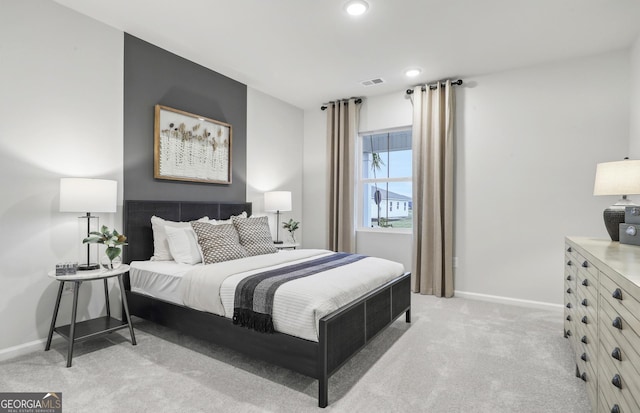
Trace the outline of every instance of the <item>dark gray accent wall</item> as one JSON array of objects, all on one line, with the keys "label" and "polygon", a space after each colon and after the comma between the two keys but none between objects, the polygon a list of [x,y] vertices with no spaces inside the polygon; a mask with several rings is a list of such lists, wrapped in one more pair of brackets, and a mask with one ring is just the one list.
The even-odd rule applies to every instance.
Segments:
[{"label": "dark gray accent wall", "polygon": [[[247,89],[245,85],[135,37],[125,33],[124,40],[124,200],[212,201],[227,202],[244,201],[246,196],[246,145]],[[156,103],[232,124],[232,181],[231,185],[200,183],[154,179],[154,107]]]}]

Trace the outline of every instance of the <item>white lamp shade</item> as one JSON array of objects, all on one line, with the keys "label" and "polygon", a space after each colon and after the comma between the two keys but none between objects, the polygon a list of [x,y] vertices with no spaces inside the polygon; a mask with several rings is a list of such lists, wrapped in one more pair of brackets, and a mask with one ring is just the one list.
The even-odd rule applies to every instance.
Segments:
[{"label": "white lamp shade", "polygon": [[291,191],[272,191],[264,193],[264,205],[265,211],[292,211]]},{"label": "white lamp shade", "polygon": [[111,180],[96,179],[76,178],[61,178],[60,183],[60,212],[116,212],[117,196],[117,181]]},{"label": "white lamp shade", "polygon": [[640,194],[640,160],[625,160],[621,161],[601,163],[597,164],[594,191],[594,195],[621,195]]}]

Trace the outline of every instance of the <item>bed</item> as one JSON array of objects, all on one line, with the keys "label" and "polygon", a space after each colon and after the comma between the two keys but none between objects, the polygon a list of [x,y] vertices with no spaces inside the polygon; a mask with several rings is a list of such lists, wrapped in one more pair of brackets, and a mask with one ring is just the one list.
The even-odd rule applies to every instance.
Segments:
[{"label": "bed", "polygon": [[[411,321],[410,284],[410,273],[405,273],[398,276],[321,318],[318,323],[317,342],[278,332],[267,334],[234,325],[229,318],[187,307],[161,295],[154,297],[131,290],[130,280],[125,278],[125,292],[131,314],[180,331],[195,337],[242,352],[251,356],[289,369],[318,380],[318,407],[328,406],[328,378],[379,333],[404,313],[407,324]],[[128,237],[129,244],[125,251],[124,262],[145,261],[154,254],[153,237],[150,220],[153,215],[172,221],[193,221],[205,216],[221,220],[246,212],[251,215],[251,203],[216,203],[165,201],[129,201],[124,204],[124,230]]]}]

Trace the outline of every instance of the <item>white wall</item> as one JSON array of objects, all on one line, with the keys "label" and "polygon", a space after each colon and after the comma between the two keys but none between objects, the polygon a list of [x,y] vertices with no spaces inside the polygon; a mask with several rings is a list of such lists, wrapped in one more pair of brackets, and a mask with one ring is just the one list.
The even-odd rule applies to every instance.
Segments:
[{"label": "white wall", "polygon": [[[123,37],[122,33],[52,2],[42,0],[26,2],[0,0],[3,22],[0,26],[0,54],[2,61],[0,68],[0,170],[3,194],[0,203],[0,225],[4,242],[0,254],[0,323],[3,329],[0,339],[0,357],[43,347],[41,339],[46,337],[59,283],[47,277],[47,272],[55,267],[56,261],[77,260],[78,231],[76,213],[59,213],[59,178],[72,176],[108,178],[122,182],[123,110]],[[81,320],[104,309],[104,295],[98,283],[83,283],[78,314]],[[65,294],[59,316],[60,324],[68,324],[70,317],[70,295]],[[120,214],[102,214],[101,223],[121,227]]]},{"label": "white wall", "polygon": [[326,143],[326,113],[319,108],[304,110],[303,162],[303,208],[305,241],[304,248],[328,248],[328,232],[327,228],[328,216],[327,200],[328,188],[328,171],[327,167],[328,157],[328,149]]},{"label": "white wall", "polygon": [[[264,192],[274,190],[292,191],[292,211],[281,213],[280,226],[291,218],[300,222],[300,228],[295,232],[296,240],[301,243],[308,223],[303,218],[302,200],[303,196],[302,181],[303,110],[251,88],[247,88],[247,202],[253,202],[253,213],[268,215],[274,239],[276,223],[273,213],[264,213]],[[290,233],[280,227],[279,238],[287,241]]]},{"label": "white wall", "polygon": [[[631,159],[640,159],[640,35],[632,47],[630,53],[630,80],[629,84],[630,88],[630,121],[629,150]],[[635,202],[638,203],[637,197]]]},{"label": "white wall", "polygon": [[467,86],[458,91],[456,207],[456,255],[460,258],[456,274],[456,290],[558,304],[562,303],[563,283],[561,264],[563,259],[563,239],[565,235],[608,237],[601,218],[603,208],[614,202],[616,198],[592,196],[596,163],[621,159],[627,155],[628,143],[629,73],[628,52],[621,51],[587,58],[568,60],[524,69],[465,79]]},{"label": "white wall", "polygon": [[[562,300],[562,248],[564,235],[607,236],[601,217],[602,210],[616,200],[608,197],[598,198],[591,196],[596,162],[622,159],[628,151],[629,99],[628,85],[629,73],[628,52],[621,51],[587,58],[562,61],[524,69],[465,79],[465,86],[456,88],[457,106],[456,134],[457,138],[455,250],[459,263],[456,273],[455,289],[461,294],[465,292],[560,304]],[[411,123],[411,105],[401,91],[396,94],[365,99],[361,114],[361,131],[403,126]],[[319,148],[324,136],[323,112],[308,110],[305,114],[305,189],[304,210],[305,216],[319,212],[320,207],[307,196],[306,187],[314,187],[314,194],[326,188],[326,177],[316,171],[326,171],[326,165],[314,165],[312,172],[307,169],[307,159],[319,151],[307,147]],[[406,264],[411,246],[410,236],[358,233],[358,249],[390,256]],[[318,228],[326,226],[326,215],[316,215],[324,221],[315,223]],[[323,239],[315,235],[314,242],[321,246]]]}]

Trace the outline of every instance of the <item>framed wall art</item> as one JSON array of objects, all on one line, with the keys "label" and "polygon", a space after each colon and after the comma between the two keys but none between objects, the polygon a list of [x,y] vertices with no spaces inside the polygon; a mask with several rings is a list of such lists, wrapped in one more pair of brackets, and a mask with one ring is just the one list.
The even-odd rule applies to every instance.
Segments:
[{"label": "framed wall art", "polygon": [[155,109],[154,142],[154,178],[161,179],[227,184],[231,184],[232,134],[232,125],[180,110],[156,104]]}]

